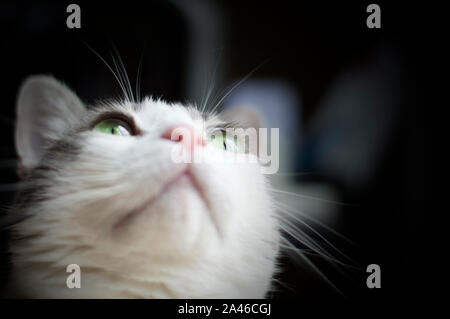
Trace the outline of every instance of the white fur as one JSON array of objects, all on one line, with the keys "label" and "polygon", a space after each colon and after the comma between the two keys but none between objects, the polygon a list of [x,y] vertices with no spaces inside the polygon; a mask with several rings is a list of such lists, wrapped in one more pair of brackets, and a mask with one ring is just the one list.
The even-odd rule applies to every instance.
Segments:
[{"label": "white fur", "polygon": [[[13,283],[21,295],[28,297],[52,298],[263,298],[270,288],[278,252],[279,230],[274,208],[265,187],[266,181],[257,164],[207,163],[190,164],[197,185],[184,178],[161,193],[162,187],[186,165],[176,164],[171,160],[172,141],[160,137],[169,126],[183,124],[196,126],[201,130],[218,119],[213,117],[205,123],[198,112],[192,108],[146,99],[138,110],[131,103],[111,104],[100,109],[118,109],[131,115],[143,132],[143,136],[114,136],[92,131],[82,132],[83,142],[76,161],[61,164],[59,172],[51,172],[44,183],[50,198],[28,209],[29,218],[14,227],[18,235],[32,237],[21,241],[13,241],[11,245],[13,256]],[[81,267],[81,289],[66,288],[66,266],[73,263]],[[142,212],[117,228],[117,224],[126,214],[141,206],[153,196],[158,198]],[[206,156],[230,156],[230,153],[206,145]],[[84,111],[83,118],[88,119],[102,111]],[[249,153],[238,156],[254,156]]]}]

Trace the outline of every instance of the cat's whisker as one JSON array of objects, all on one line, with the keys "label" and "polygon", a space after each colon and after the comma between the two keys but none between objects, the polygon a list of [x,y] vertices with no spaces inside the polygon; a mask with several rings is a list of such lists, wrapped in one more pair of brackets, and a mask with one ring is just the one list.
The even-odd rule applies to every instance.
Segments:
[{"label": "cat's whisker", "polygon": [[[219,63],[220,59],[221,59],[221,55],[219,55],[218,59],[217,59],[214,67],[213,72],[209,81],[207,81],[208,85],[207,84],[208,87],[205,98],[204,102],[202,105],[201,112],[204,113],[207,106],[210,100],[211,95],[213,92],[215,85],[216,76]],[[205,70],[205,79],[207,79],[207,75]]]},{"label": "cat's whisker", "polygon": [[[327,231],[340,238],[345,241],[354,246],[358,245],[353,241],[340,233],[327,225],[316,219],[300,211],[296,211],[296,212],[293,211],[289,212],[280,210],[281,213],[288,214],[293,218],[298,219],[300,213],[301,217],[306,219],[318,225],[323,228]],[[280,204],[279,201],[278,204]]]},{"label": "cat's whisker", "polygon": [[206,95],[204,103],[203,103],[201,111],[202,113],[206,111],[205,110],[207,106],[210,99],[212,93],[214,89],[214,80],[210,81],[211,84],[209,86]]},{"label": "cat's whisker", "polygon": [[[348,269],[358,270],[362,270],[359,267],[351,265],[347,263],[345,263],[335,258],[326,256],[319,256],[328,262],[332,264],[334,264],[339,265]],[[300,250],[305,254],[315,256],[317,257],[319,255],[314,250],[310,249],[301,248],[297,247],[293,248],[291,246],[284,244],[280,244],[281,249],[293,250],[295,251]],[[335,267],[336,269],[340,270],[339,268]],[[287,240],[286,238],[283,239]]]},{"label": "cat's whisker", "polygon": [[[337,266],[342,266],[346,269],[361,270],[357,265],[357,263],[343,253],[333,245],[322,235],[319,232],[309,225],[286,207],[275,201],[275,205],[280,213],[285,215],[279,215],[281,230],[297,241],[301,244],[309,248],[309,250],[299,248],[294,246],[288,238],[282,236],[281,240],[280,247],[288,252],[295,253],[304,259],[305,255],[310,254],[317,255],[330,263],[331,266],[344,276],[348,278],[348,275],[344,272],[342,268]],[[313,240],[310,236],[305,233],[297,226],[289,221],[291,218],[299,222],[310,230],[315,234],[329,246],[350,261],[353,265],[348,264],[341,261],[332,256],[328,251]],[[307,263],[312,264],[312,261]]]},{"label": "cat's whisker", "polygon": [[275,278],[273,278],[272,281],[273,282],[280,285],[281,286],[293,292],[295,292],[295,287],[291,286],[286,283],[285,283],[279,279]]},{"label": "cat's whisker", "polygon": [[214,113],[216,110],[221,104],[232,92],[249,78],[252,74],[253,73],[249,73],[249,74],[235,84],[221,97],[217,103],[215,103],[213,107],[209,110],[208,111],[209,114],[214,114]]},{"label": "cat's whisker", "polygon": [[141,68],[144,56],[144,53],[145,47],[142,52],[139,60],[136,78],[136,95],[137,103],[141,103],[141,91],[140,93],[141,87],[141,79],[142,81],[141,72]]},{"label": "cat's whisker", "polygon": [[[223,89],[219,92],[215,94],[213,98],[211,99],[212,103],[212,105],[215,105],[218,100],[225,94],[227,93],[229,89],[228,88],[224,88],[226,89]],[[211,108],[207,113],[211,115],[216,115],[216,109],[218,108]],[[219,114],[222,112],[218,112]]]},{"label": "cat's whisker", "polygon": [[205,102],[207,91],[209,88],[209,84],[210,82],[207,77],[206,70],[204,70],[203,79],[203,86],[201,98],[200,103],[198,110],[203,113],[204,108],[205,106]]},{"label": "cat's whisker", "polygon": [[213,115],[216,110],[221,104],[232,92],[249,78],[260,68],[270,60],[268,59],[267,59],[252,70],[245,76],[230,88],[220,99],[213,107],[209,112],[209,113]]},{"label": "cat's whisker", "polygon": [[[297,262],[297,258],[304,259],[301,257],[306,257],[306,255],[317,256],[317,253],[309,249],[300,248],[296,247],[285,238],[282,236],[280,246],[284,251],[290,255],[292,260]],[[325,258],[324,260],[328,262],[335,270],[348,279],[351,280],[351,277],[343,270],[351,270],[361,272],[363,269],[355,266],[349,265],[338,260],[333,258]],[[284,241],[287,244],[283,244]]]},{"label": "cat's whisker", "polygon": [[129,93],[129,97],[131,97],[131,101],[136,102],[131,85],[131,83],[129,79],[129,77],[122,59],[115,45],[113,43],[113,49],[119,62],[120,69],[122,74],[122,78],[124,79],[124,83],[126,83],[126,87]]},{"label": "cat's whisker", "polygon": [[213,92],[214,91],[216,78],[218,67],[220,63],[222,51],[219,51],[219,55],[215,61],[212,74],[210,76],[208,80],[208,71],[209,67],[204,69],[204,76],[205,80],[203,94],[201,108],[201,113],[205,113],[205,111],[210,100],[211,96]]},{"label": "cat's whisker", "polygon": [[338,237],[355,246],[357,246],[357,244],[353,241],[340,233],[312,216],[301,211],[296,211],[292,210],[292,208],[278,200],[277,198],[273,198],[274,201],[276,205],[280,206],[284,209],[283,213],[288,213],[290,212],[292,216],[298,218],[298,215],[301,215],[301,217],[307,219],[312,222],[316,224]]},{"label": "cat's whisker", "polygon": [[280,228],[298,242],[302,244],[315,251],[319,255],[329,257],[332,255],[322,247],[317,244],[313,239],[302,230],[288,220],[284,219],[280,219]]},{"label": "cat's whisker", "polygon": [[[362,271],[362,268],[359,266],[350,265],[350,264],[343,262],[333,257],[319,255],[323,260],[327,262],[338,272],[344,276],[348,278],[350,278],[346,272],[343,270],[350,271],[348,270],[357,271]],[[316,254],[318,253],[313,250],[303,249],[296,247],[294,248],[289,245],[288,246],[281,244],[282,249],[292,250],[297,253],[299,253],[300,252],[296,250],[301,250],[301,253],[314,256],[319,256]],[[286,241],[290,241],[286,238],[282,238],[282,240]]]},{"label": "cat's whisker", "polygon": [[294,225],[290,224],[291,225],[281,223],[280,228],[297,241],[302,244],[306,246],[314,251],[320,256],[326,258],[333,258],[333,256],[327,251],[322,247],[316,244],[312,238],[310,237],[300,229],[298,228]]},{"label": "cat's whisker", "polygon": [[[327,276],[325,276],[321,270],[306,256],[305,255],[301,250],[296,250],[296,248],[293,244],[288,241],[286,241],[287,245],[293,248],[292,253],[296,252],[295,253],[295,256],[298,256],[312,268],[320,277],[336,291],[341,295],[345,297],[345,295],[329,280]],[[298,262],[296,258],[292,259],[297,262]]]},{"label": "cat's whisker", "polygon": [[106,61],[101,55],[85,42],[84,42],[87,47],[103,62],[112,73],[114,77],[119,85],[121,89],[123,94],[124,94],[124,98],[129,100],[129,98],[126,91],[124,86],[118,76],[110,65],[110,64],[106,62]]},{"label": "cat's whisker", "polygon": [[297,172],[293,173],[285,172],[279,172],[274,174],[274,175],[279,176],[296,176],[313,175],[318,173],[316,172]]},{"label": "cat's whisker", "polygon": [[[275,203],[275,204],[279,209],[281,213],[283,213],[297,221],[309,229],[318,236],[328,245],[333,249],[335,250],[345,258],[353,263],[355,263],[354,261],[345,254],[338,249],[328,240],[319,232],[310,225],[297,216],[296,215],[294,211],[289,211],[289,208],[284,205],[283,204],[278,202],[279,203]],[[341,238],[348,239],[341,235]]]},{"label": "cat's whisker", "polygon": [[356,246],[358,245],[356,243],[340,233],[327,225],[313,217],[301,211],[294,211],[288,206],[284,204],[277,200],[277,199],[273,198],[274,202],[278,205],[284,206],[284,209],[290,210],[291,214],[296,217],[299,218],[298,214],[302,216],[300,217],[307,219],[323,228],[333,234],[353,245]]},{"label": "cat's whisker", "polygon": [[111,58],[113,62],[113,64],[118,75],[122,82],[125,89],[126,94],[126,98],[128,102],[132,102],[134,98],[130,94],[129,87],[125,81],[124,74],[123,76],[122,71],[119,67],[117,63],[113,54],[111,52],[110,54]]},{"label": "cat's whisker", "polygon": [[346,206],[354,206],[353,204],[325,199],[316,197],[314,196],[306,195],[285,191],[278,189],[272,187],[266,186],[266,188],[268,191],[283,195],[298,197],[303,199],[307,199],[319,201],[331,204]]}]

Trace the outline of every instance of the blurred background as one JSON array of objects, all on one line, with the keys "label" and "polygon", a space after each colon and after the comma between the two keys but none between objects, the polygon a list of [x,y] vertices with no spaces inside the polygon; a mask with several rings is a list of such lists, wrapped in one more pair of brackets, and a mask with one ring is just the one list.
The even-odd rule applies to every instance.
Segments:
[{"label": "blurred background", "polygon": [[[40,73],[51,74],[68,84],[89,105],[100,99],[121,96],[120,88],[109,70],[87,46],[91,47],[111,64],[110,52],[116,47],[122,58],[133,88],[137,80],[139,63],[142,95],[151,95],[172,101],[201,103],[207,89],[213,88],[212,101],[217,102],[227,93],[219,107],[223,109],[244,105],[259,110],[266,127],[280,127],[281,157],[280,172],[272,177],[274,187],[300,195],[296,196],[279,193],[279,200],[327,225],[350,239],[350,243],[323,227],[319,229],[325,237],[355,261],[357,268],[335,267],[322,258],[311,256],[311,261],[350,300],[394,299],[423,293],[433,280],[430,270],[435,260],[429,246],[434,206],[431,196],[436,190],[433,150],[436,142],[432,133],[437,121],[430,98],[425,92],[431,84],[425,74],[429,66],[423,56],[431,37],[417,21],[425,21],[429,10],[397,3],[376,2],[381,8],[381,29],[368,29],[366,25],[368,1],[329,2],[317,1],[240,1],[172,0],[112,3],[108,2],[77,1],[81,8],[81,29],[67,29],[66,24],[68,1],[1,2],[0,7],[1,80],[2,100],[0,108],[1,138],[0,181],[0,203],[3,208],[11,202],[14,190],[16,157],[13,141],[16,93],[21,82],[28,75]],[[279,298],[343,298],[308,265],[283,258],[283,272],[276,278],[282,283],[271,296]],[[382,289],[368,289],[366,267],[371,263],[380,264]],[[8,273],[5,234],[2,239],[1,282],[5,283]]]}]

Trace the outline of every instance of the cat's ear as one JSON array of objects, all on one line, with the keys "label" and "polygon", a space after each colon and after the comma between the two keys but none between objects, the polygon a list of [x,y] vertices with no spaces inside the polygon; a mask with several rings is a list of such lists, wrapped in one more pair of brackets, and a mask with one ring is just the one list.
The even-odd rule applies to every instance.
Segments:
[{"label": "cat's ear", "polygon": [[75,123],[82,117],[86,110],[79,98],[66,86],[50,76],[38,75],[28,77],[22,84],[19,91],[16,108],[16,123],[15,142],[20,161],[18,169],[20,174],[33,168],[38,164],[49,142],[58,138],[71,124]]},{"label": "cat's ear", "polygon": [[237,122],[244,128],[254,128],[257,130],[263,126],[263,120],[261,115],[255,108],[243,106],[237,106],[239,107],[234,107],[227,109],[223,111],[220,117],[226,121],[230,121]]},{"label": "cat's ear", "polygon": [[248,141],[244,142],[246,152],[252,153],[258,156],[259,152],[259,129],[264,126],[263,119],[261,115],[255,108],[243,106],[237,106],[225,110],[221,114],[220,118],[223,120],[237,123],[239,128],[248,129],[254,129],[255,135],[254,134],[256,144],[251,148]]}]

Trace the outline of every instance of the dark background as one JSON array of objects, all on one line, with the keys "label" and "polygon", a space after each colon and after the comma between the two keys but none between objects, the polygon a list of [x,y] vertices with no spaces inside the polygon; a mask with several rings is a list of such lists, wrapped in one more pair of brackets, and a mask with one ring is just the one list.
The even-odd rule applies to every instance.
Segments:
[{"label": "dark background", "polygon": [[[338,207],[344,222],[343,233],[357,243],[357,247],[345,245],[341,247],[361,265],[362,272],[349,272],[347,278],[318,259],[313,259],[350,300],[395,300],[428,295],[435,276],[444,270],[438,267],[439,259],[432,251],[432,217],[437,209],[432,198],[437,191],[436,137],[432,131],[439,126],[436,106],[428,92],[433,79],[426,74],[430,69],[430,60],[424,56],[434,39],[427,27],[438,7],[420,7],[405,3],[394,4],[377,1],[382,11],[382,29],[366,28],[366,7],[371,2],[359,1],[332,2],[274,1],[211,1],[222,22],[221,34],[208,49],[213,58],[220,59],[221,70],[217,85],[221,88],[242,77],[266,59],[271,60],[258,70],[255,77],[287,79],[302,95],[302,117],[297,120],[305,128],[318,111],[325,93],[341,71],[366,66],[378,48],[387,48],[396,54],[401,77],[397,84],[395,105],[396,117],[380,159],[376,161],[375,176],[356,189],[349,187],[339,180],[319,171],[312,176],[297,178],[297,182],[307,183],[317,179],[326,180],[336,186],[344,201],[354,205]],[[92,103],[97,99],[120,95],[119,87],[103,63],[86,47],[85,42],[107,59],[113,42],[123,59],[132,83],[136,78],[139,60],[142,53],[142,92],[174,101],[199,100],[190,88],[193,75],[189,65],[195,45],[191,22],[179,6],[167,1],[123,2],[106,2],[76,1],[81,7],[81,29],[67,29],[66,24],[66,7],[70,2],[35,2],[1,2],[0,7],[1,78],[2,102],[0,108],[0,122],[3,128],[0,140],[1,156],[0,169],[1,177],[0,202],[4,207],[10,202],[13,194],[7,186],[17,181],[14,168],[16,158],[13,141],[16,93],[21,81],[30,74],[42,73],[51,74],[65,82],[76,91],[83,100]],[[274,297],[343,298],[314,276],[300,276],[302,269],[286,260],[281,280],[288,283],[293,289],[280,288]],[[382,271],[382,288],[370,290],[365,286],[365,266],[372,263],[380,264]],[[184,5],[190,7],[200,18],[205,14],[199,1],[186,1]],[[216,23],[195,19],[203,30],[216,27]],[[2,284],[7,278],[7,256],[2,261]],[[299,158],[298,171],[304,169],[299,148],[292,155]]]}]

